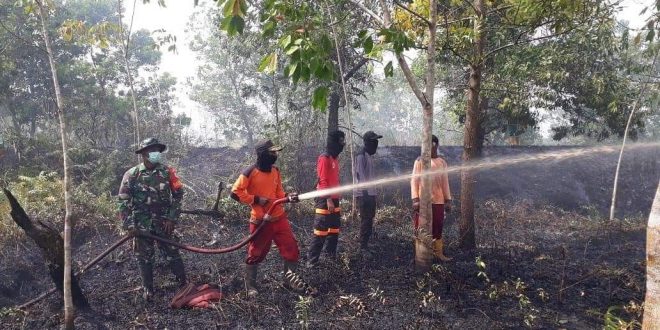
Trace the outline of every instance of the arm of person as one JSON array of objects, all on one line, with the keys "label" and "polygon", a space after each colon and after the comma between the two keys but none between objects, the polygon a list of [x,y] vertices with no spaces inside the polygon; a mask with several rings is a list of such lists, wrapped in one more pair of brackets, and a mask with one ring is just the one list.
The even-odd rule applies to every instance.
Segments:
[{"label": "arm of person", "polygon": [[249,177],[245,176],[246,175],[241,174],[236,181],[233,186],[231,192],[231,198],[239,202],[244,204],[251,205],[259,202],[259,201],[256,195],[252,195],[247,192],[247,188],[249,185],[250,181]]},{"label": "arm of person", "polygon": [[169,176],[169,181],[172,197],[172,201],[167,215],[167,219],[176,223],[178,221],[181,211],[182,202],[184,193],[183,185],[180,179],[176,174],[176,171],[173,167],[168,168]]},{"label": "arm of person", "polygon": [[132,210],[130,204],[131,195],[130,188],[131,174],[129,170],[124,173],[120,186],[118,193],[118,214],[119,218],[122,223],[124,229],[133,229],[135,224],[128,220],[130,216]]}]

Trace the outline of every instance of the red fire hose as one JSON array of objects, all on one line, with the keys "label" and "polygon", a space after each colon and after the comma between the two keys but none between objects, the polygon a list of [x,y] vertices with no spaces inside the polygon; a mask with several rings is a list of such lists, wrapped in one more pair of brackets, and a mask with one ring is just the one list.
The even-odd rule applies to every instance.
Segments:
[{"label": "red fire hose", "polygon": [[[79,276],[99,262],[114,250],[129,240],[135,237],[140,237],[152,239],[167,244],[178,247],[178,248],[196,253],[209,254],[221,254],[231,252],[239,249],[247,244],[257,236],[267,221],[262,220],[251,234],[239,242],[233,245],[227,247],[214,249],[202,248],[188,245],[160,237],[151,234],[143,231],[138,231],[130,233],[117,241],[91,261],[84,266],[75,276]],[[298,202],[298,198],[295,194],[294,196],[289,196],[273,201],[266,213],[265,218],[269,217],[274,208],[278,205],[291,202]],[[53,288],[28,302],[18,307],[25,308],[39,301],[57,290]]]}]

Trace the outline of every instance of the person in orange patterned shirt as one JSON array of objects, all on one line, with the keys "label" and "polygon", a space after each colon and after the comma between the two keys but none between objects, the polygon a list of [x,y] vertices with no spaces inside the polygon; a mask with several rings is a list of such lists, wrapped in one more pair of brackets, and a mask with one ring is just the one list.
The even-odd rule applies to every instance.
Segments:
[{"label": "person in orange patterned shirt", "polygon": [[[445,212],[451,212],[451,203],[452,199],[449,184],[447,172],[448,166],[445,160],[439,157],[438,152],[439,140],[434,134],[432,137],[431,171],[436,171],[441,172],[433,175],[431,179],[432,183],[432,227],[433,249],[434,256],[440,260],[445,261],[452,259],[444,255],[444,247],[442,235]],[[416,230],[418,228],[420,195],[422,186],[422,177],[413,177],[411,180],[411,194],[414,213],[414,224]],[[413,174],[422,174],[422,163],[421,156],[414,163]]]}]

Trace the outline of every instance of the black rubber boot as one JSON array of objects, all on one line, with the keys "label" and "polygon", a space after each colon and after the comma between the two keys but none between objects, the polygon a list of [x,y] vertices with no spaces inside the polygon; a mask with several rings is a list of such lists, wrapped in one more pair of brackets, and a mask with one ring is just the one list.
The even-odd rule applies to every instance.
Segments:
[{"label": "black rubber boot", "polygon": [[179,284],[179,287],[182,287],[187,284],[187,279],[183,262],[181,259],[175,259],[170,262],[170,268],[172,272],[175,276]]},{"label": "black rubber boot", "polygon": [[248,297],[251,298],[257,297],[259,293],[258,291],[256,282],[258,266],[256,265],[245,264],[245,273],[244,277],[245,285]]},{"label": "black rubber boot", "polygon": [[151,264],[141,263],[139,265],[142,282],[143,292],[143,299],[146,301],[150,301],[153,295],[153,267]]}]

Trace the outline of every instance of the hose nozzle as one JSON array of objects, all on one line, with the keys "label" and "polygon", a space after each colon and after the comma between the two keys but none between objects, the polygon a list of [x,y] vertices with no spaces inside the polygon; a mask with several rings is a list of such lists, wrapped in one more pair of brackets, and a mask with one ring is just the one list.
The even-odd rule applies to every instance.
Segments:
[{"label": "hose nozzle", "polygon": [[287,202],[296,203],[300,202],[300,201],[299,197],[297,193],[290,193],[287,197]]}]

